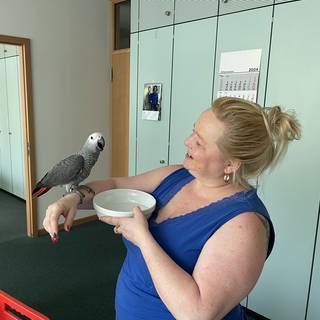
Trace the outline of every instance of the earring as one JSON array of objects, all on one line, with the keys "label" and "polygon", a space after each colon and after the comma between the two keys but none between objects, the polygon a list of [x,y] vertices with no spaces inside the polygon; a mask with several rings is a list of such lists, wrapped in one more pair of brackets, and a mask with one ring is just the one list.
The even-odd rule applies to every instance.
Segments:
[{"label": "earring", "polygon": [[223,179],[226,185],[227,184],[228,184],[230,179],[230,175],[229,174],[225,174],[223,178]]}]

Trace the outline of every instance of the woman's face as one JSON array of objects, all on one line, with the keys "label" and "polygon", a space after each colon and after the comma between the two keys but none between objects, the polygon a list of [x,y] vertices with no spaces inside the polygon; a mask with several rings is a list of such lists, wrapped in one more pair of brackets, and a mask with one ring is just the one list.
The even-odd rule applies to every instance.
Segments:
[{"label": "woman's face", "polygon": [[224,133],[225,129],[224,124],[219,120],[215,116],[211,109],[208,109],[202,113],[196,123],[195,122],[193,133],[184,141],[187,148],[187,152],[183,164],[186,169],[194,176],[202,180],[214,183],[217,181],[223,181],[225,162],[222,158],[222,155],[217,145],[217,142]]}]

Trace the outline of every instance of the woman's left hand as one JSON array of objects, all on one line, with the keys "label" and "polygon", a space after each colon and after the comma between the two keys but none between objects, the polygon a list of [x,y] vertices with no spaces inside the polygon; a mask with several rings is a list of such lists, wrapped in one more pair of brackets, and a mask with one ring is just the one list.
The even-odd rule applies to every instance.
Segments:
[{"label": "woman's left hand", "polygon": [[105,216],[101,217],[100,220],[106,223],[115,226],[113,231],[117,234],[122,234],[125,238],[133,243],[139,247],[145,240],[146,236],[150,235],[148,227],[148,223],[146,218],[141,211],[139,207],[133,207],[133,217],[124,218]]}]

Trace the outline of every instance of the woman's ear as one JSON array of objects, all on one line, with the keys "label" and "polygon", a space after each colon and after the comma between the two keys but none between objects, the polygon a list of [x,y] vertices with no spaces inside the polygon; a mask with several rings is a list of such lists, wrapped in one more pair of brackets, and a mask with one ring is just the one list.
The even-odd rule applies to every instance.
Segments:
[{"label": "woman's ear", "polygon": [[238,159],[233,159],[231,160],[227,160],[225,164],[224,173],[226,174],[230,174],[234,173],[239,169],[241,165],[241,161]]}]

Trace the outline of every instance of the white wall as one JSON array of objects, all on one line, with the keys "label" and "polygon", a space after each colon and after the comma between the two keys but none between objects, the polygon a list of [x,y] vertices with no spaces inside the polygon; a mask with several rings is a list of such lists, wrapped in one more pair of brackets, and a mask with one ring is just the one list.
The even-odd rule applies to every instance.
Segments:
[{"label": "white wall", "polygon": [[[97,130],[104,134],[108,144],[110,133],[110,81],[108,77],[110,65],[110,31],[111,1],[104,0],[0,0],[0,33],[4,35],[23,37],[31,39],[31,47],[35,144],[34,148],[36,163],[36,179],[40,179],[51,166],[61,159],[79,150],[89,134]],[[108,147],[101,155],[89,179],[97,179],[105,177],[109,174],[110,160],[110,151]],[[58,187],[41,197],[38,202],[38,215],[40,229],[47,205],[65,193],[63,189]],[[81,212],[79,217],[94,213]]]}]

